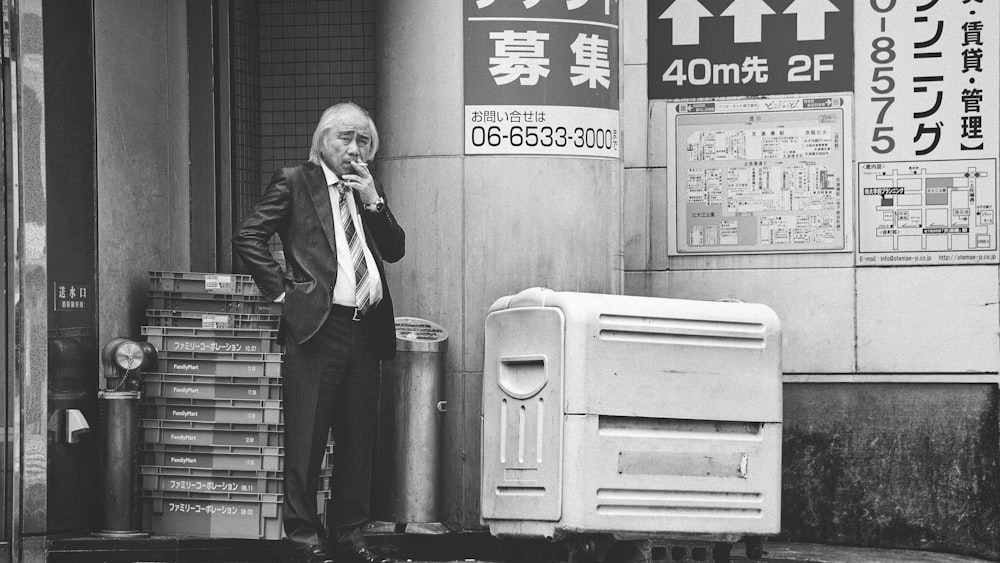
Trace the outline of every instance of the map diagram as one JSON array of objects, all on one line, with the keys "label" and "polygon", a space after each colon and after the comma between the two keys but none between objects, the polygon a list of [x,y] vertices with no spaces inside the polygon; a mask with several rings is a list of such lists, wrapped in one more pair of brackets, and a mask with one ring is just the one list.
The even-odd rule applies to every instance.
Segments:
[{"label": "map diagram", "polygon": [[997,261],[997,198],[996,161],[992,159],[977,160],[858,163],[859,199],[859,263],[885,262],[896,263],[917,262],[980,263],[984,261]]},{"label": "map diagram", "polygon": [[844,103],[841,98],[818,99],[746,100],[739,101],[678,104],[668,109],[668,144],[673,141],[668,157],[669,178],[672,184],[669,194],[676,220],[676,231],[670,235],[672,253],[691,254],[845,250],[844,220],[845,196],[845,170]]}]

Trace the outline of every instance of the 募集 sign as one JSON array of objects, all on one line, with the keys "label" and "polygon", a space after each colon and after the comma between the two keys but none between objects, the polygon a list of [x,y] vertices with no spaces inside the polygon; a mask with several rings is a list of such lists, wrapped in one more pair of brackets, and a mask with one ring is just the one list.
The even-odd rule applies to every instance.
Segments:
[{"label": "\u52df\u96c6 sign", "polygon": [[465,98],[465,154],[530,154],[592,156],[618,158],[620,154],[619,110],[618,1],[612,0],[465,0],[464,94]]},{"label": "\u52df\u96c6 sign", "polygon": [[853,0],[681,0],[648,0],[648,98],[665,99],[810,93],[851,91],[853,83]]}]

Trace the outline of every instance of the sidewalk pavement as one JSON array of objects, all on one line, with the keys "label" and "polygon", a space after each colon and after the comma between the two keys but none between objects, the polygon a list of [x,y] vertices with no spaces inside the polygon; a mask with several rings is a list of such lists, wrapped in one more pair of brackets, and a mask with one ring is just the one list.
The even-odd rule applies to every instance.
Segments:
[{"label": "sidewalk pavement", "polygon": [[[761,563],[984,563],[991,560],[956,555],[922,551],[898,550],[796,543],[774,543],[768,542],[765,546],[765,556],[757,561]],[[742,545],[734,545],[730,558],[733,563],[741,563],[754,561],[746,557]],[[507,560],[480,560],[466,559],[454,561],[450,563],[523,563]],[[410,563],[441,563],[439,562],[404,560]]]},{"label": "sidewalk pavement", "polygon": [[[963,556],[921,551],[893,550],[812,544],[767,542],[765,546],[765,555],[760,561],[766,563],[980,563],[988,560]],[[732,561],[748,561],[741,545],[735,545],[732,554]]]},{"label": "sidewalk pavement", "polygon": [[[187,538],[160,536],[122,540],[111,540],[89,536],[48,540],[45,558],[46,563],[279,563],[289,560],[290,551],[287,542],[250,540]],[[520,552],[499,549],[487,534],[459,533],[453,535],[443,544],[436,542],[442,538],[420,537],[393,535],[369,542],[396,556],[400,561],[414,563],[558,563],[566,558],[544,556],[545,549],[527,550],[522,557]],[[985,559],[922,551],[895,550],[768,541],[764,546],[765,554],[759,561],[763,563],[985,563]],[[747,558],[742,543],[735,543],[731,553],[731,562],[744,563],[755,561]]]}]

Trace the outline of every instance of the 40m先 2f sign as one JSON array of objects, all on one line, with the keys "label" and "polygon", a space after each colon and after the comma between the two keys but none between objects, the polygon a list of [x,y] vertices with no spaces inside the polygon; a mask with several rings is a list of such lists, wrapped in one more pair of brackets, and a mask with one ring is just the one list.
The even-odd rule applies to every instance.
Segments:
[{"label": "40m\u5148 2f sign", "polygon": [[648,98],[667,99],[835,92],[853,90],[853,12],[855,0],[733,0],[729,2],[714,0],[648,0]]},{"label": "40m\u5148 2f sign", "polygon": [[590,156],[620,158],[618,2],[614,0],[561,0],[547,1],[465,0],[465,59],[464,64],[465,112],[465,154],[513,154]]},{"label": "40m\u5148 2f sign", "polygon": [[866,0],[857,2],[856,47],[856,107],[858,265],[915,265],[1000,263],[997,234],[997,163],[1000,151],[1000,2],[994,0]]}]

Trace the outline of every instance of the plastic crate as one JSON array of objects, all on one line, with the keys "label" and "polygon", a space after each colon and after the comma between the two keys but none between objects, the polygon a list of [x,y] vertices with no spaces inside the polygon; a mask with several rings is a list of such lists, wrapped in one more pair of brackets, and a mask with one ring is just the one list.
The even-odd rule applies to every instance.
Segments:
[{"label": "plastic crate", "polygon": [[257,424],[274,425],[283,423],[281,401],[272,400],[262,401],[181,399],[177,398],[143,397],[143,418],[177,421],[212,422],[234,424]]},{"label": "plastic crate", "polygon": [[196,422],[152,419],[140,419],[140,426],[143,430],[143,441],[147,443],[170,445],[221,446],[283,446],[283,427],[278,425],[257,425],[206,423]]},{"label": "plastic crate", "polygon": [[281,488],[283,473],[267,471],[247,472],[201,470],[197,473],[190,473],[195,470],[184,468],[141,466],[141,488],[144,492],[142,496],[155,496],[152,491],[208,493],[221,493],[282,494]]},{"label": "plastic crate", "polygon": [[281,351],[281,346],[276,342],[277,330],[245,329],[218,329],[142,326],[141,333],[158,351],[245,354],[277,353]]},{"label": "plastic crate", "polygon": [[151,326],[224,329],[228,328],[245,329],[262,329],[277,330],[280,325],[281,315],[269,315],[234,313],[216,313],[193,311],[146,309],[147,324]]},{"label": "plastic crate", "polygon": [[[241,471],[283,471],[283,447],[201,446],[168,445],[144,443],[141,448],[142,452],[140,465],[154,465],[158,466]],[[324,466],[329,465],[329,457],[333,450],[333,446],[328,444],[323,461]]]},{"label": "plastic crate", "polygon": [[[220,499],[204,495],[183,496],[142,499],[144,528],[158,535],[174,535],[216,538],[239,538],[277,540],[283,537],[281,513],[282,495],[233,495],[229,498]],[[322,520],[325,520],[326,501],[329,497],[327,492],[320,492],[317,496],[317,506]]]},{"label": "plastic crate", "polygon": [[[204,493],[222,493],[281,494],[283,490],[283,473],[264,471],[251,472],[245,471],[227,471],[151,466],[141,466],[141,488],[151,494],[142,496],[158,496],[152,491]],[[330,490],[332,469],[328,467],[321,471],[317,490],[323,491]]]},{"label": "plastic crate", "polygon": [[187,311],[215,313],[240,313],[247,314],[280,315],[282,310],[282,304],[264,300],[260,297],[218,294],[150,291],[147,296],[147,308],[156,310]]},{"label": "plastic crate", "polygon": [[142,464],[170,467],[182,467],[244,471],[283,471],[283,449],[278,447],[197,446],[166,445],[142,443]]},{"label": "plastic crate", "polygon": [[149,397],[161,397],[203,399],[264,400],[281,400],[280,379],[273,379],[246,377],[235,378],[222,376],[208,376],[177,374],[144,373],[142,378],[144,386],[145,395]]},{"label": "plastic crate", "polygon": [[251,276],[242,274],[228,274],[160,271],[150,271],[149,276],[149,291],[205,293],[220,294],[233,294],[249,296],[260,296],[261,292]]},{"label": "plastic crate", "polygon": [[278,378],[281,374],[282,355],[277,353],[251,355],[247,354],[229,354],[186,352],[159,352],[158,357],[158,373],[176,373],[238,377],[244,376],[253,377]]}]

